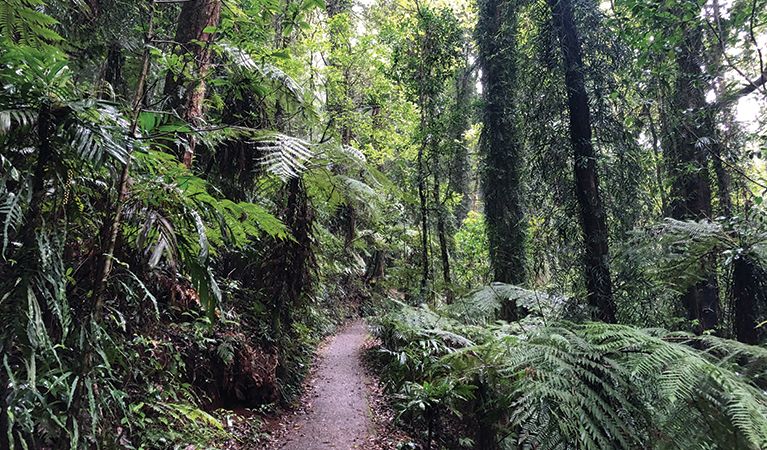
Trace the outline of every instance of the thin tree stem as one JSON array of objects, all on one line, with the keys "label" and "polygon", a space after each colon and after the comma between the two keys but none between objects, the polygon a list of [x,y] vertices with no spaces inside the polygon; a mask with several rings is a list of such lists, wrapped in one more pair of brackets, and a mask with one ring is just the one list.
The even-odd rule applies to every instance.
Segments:
[{"label": "thin tree stem", "polygon": [[[104,302],[104,294],[109,275],[113,266],[115,248],[124,206],[128,194],[127,185],[129,175],[132,153],[132,147],[128,145],[125,163],[119,183],[119,193],[113,216],[105,249],[103,255],[104,259],[98,286],[94,292],[94,299],[92,311],[94,319],[100,323],[102,315]],[[150,59],[150,51],[149,44],[152,40],[156,0],[150,4],[149,30],[147,34],[142,68],[134,99],[130,132],[131,137],[135,138],[141,102],[143,97]]]}]

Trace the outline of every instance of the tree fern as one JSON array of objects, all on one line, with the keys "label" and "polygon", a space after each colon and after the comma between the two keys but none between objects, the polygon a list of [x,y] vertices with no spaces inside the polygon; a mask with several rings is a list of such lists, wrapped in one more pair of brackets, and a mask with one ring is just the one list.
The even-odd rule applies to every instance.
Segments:
[{"label": "tree fern", "polygon": [[[650,445],[660,448],[690,448],[725,437],[732,441],[755,448],[763,448],[767,428],[767,402],[763,392],[730,367],[722,367],[720,358],[712,358],[710,353],[694,348],[701,343],[692,338],[681,340],[675,335],[658,336],[656,332],[646,332],[628,327],[593,324],[542,328],[528,335],[502,359],[500,372],[519,377],[510,396],[516,398],[511,423],[525,431],[529,444],[551,442],[562,448],[633,448]],[[700,422],[711,421],[716,427],[706,436],[698,427]],[[737,343],[711,338],[720,349],[738,347]],[[540,422],[543,417],[557,417],[554,423]],[[650,436],[658,431],[666,438],[654,440]]]},{"label": "tree fern", "polygon": [[[403,307],[400,311],[391,313],[378,330],[385,347],[394,351],[393,356],[412,354],[424,339],[439,339],[449,351],[443,351],[440,362],[432,362],[433,370],[420,375],[430,381],[445,371],[469,384],[482,382],[484,395],[482,417],[500,427],[498,438],[511,448],[589,449],[652,448],[664,449],[711,448],[764,448],[767,444],[767,379],[767,350],[712,336],[697,336],[658,329],[640,329],[619,325],[558,323],[543,327],[541,323],[520,327],[463,325],[444,309]],[[517,293],[519,289],[503,288],[506,295]],[[412,377],[413,372],[399,372],[395,363],[391,369]]]},{"label": "tree fern", "polygon": [[300,104],[303,104],[306,93],[303,87],[284,71],[276,66],[265,62],[258,63],[244,50],[228,43],[224,42],[216,44],[227,58],[231,64],[229,67],[234,72],[256,73],[273,85],[284,90],[295,101]]},{"label": "tree fern", "polygon": [[[737,258],[739,254],[761,249],[767,241],[767,233],[760,228],[760,220],[751,220],[739,218],[722,218],[718,221],[683,221],[669,219],[647,231],[640,239],[644,249],[654,254],[655,264],[649,265],[649,270],[672,282],[676,290],[683,292],[691,285],[699,280],[698,267],[691,263],[707,255],[716,256],[726,256],[724,262],[727,266],[733,258]],[[759,215],[759,211],[754,211],[754,215]]]},{"label": "tree fern", "polygon": [[456,315],[465,321],[472,323],[485,323],[489,320],[495,320],[504,302],[510,302],[540,318],[548,317],[553,320],[557,319],[565,300],[560,297],[552,296],[542,291],[532,291],[513,285],[501,283],[493,283],[476,291],[469,296],[459,299],[445,310]]}]

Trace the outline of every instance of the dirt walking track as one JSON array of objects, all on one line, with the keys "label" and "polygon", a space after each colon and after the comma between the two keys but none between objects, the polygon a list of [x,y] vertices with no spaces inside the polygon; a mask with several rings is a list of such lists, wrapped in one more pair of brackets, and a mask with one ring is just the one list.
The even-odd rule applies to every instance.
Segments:
[{"label": "dirt walking track", "polygon": [[365,447],[365,439],[372,431],[368,405],[366,399],[366,380],[361,361],[361,345],[368,334],[363,321],[358,320],[348,326],[322,349],[313,376],[309,381],[310,388],[303,413],[298,415],[296,421],[275,448],[282,450],[353,450]]}]

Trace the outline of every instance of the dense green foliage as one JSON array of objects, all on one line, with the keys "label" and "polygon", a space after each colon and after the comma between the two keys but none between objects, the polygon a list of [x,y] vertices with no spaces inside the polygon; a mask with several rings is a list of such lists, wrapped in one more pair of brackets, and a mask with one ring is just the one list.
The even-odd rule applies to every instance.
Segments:
[{"label": "dense green foliage", "polygon": [[[0,437],[0,449],[162,448],[214,447],[230,440],[231,408],[267,412],[296,399],[317,343],[352,315],[373,315],[381,351],[376,354],[400,420],[422,448],[764,448],[767,444],[765,322],[767,318],[767,219],[762,202],[767,186],[764,173],[767,7],[764,0],[687,2],[482,0],[477,2],[304,0],[75,1],[3,0],[0,4]],[[259,433],[237,437],[244,446],[258,444]]]},{"label": "dense green foliage", "polygon": [[[767,438],[767,409],[763,400],[764,349],[710,336],[700,337],[684,333],[593,323],[552,322],[562,313],[540,309],[518,326],[507,324],[478,326],[467,322],[467,318],[491,317],[501,306],[500,298],[510,297],[526,304],[556,306],[557,299],[498,284],[494,301],[480,295],[466,302],[475,307],[464,314],[458,304],[443,309],[405,307],[383,318],[376,334],[382,339],[388,386],[401,400],[399,404],[410,426],[435,434],[438,444],[452,448],[460,441],[482,439],[479,448],[762,448]],[[455,435],[455,422],[482,430],[484,435]]]}]

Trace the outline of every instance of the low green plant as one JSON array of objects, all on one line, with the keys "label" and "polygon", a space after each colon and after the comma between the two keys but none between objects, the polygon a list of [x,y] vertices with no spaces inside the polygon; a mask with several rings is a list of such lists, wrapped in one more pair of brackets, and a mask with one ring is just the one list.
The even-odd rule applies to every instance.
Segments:
[{"label": "low green plant", "polygon": [[[601,449],[640,448],[673,449],[680,448],[763,448],[767,443],[767,398],[763,392],[767,382],[767,354],[764,349],[709,335],[701,336],[663,330],[597,323],[576,324],[567,322],[531,323],[522,327],[503,323],[476,325],[463,324],[442,309],[402,307],[384,318],[376,330],[388,361],[384,375],[395,381],[398,408],[430,429],[428,423],[437,411],[470,421],[471,428],[482,427],[493,439],[483,444],[501,448]],[[408,365],[409,361],[428,361],[428,366]],[[438,342],[425,344],[424,335]]]}]

